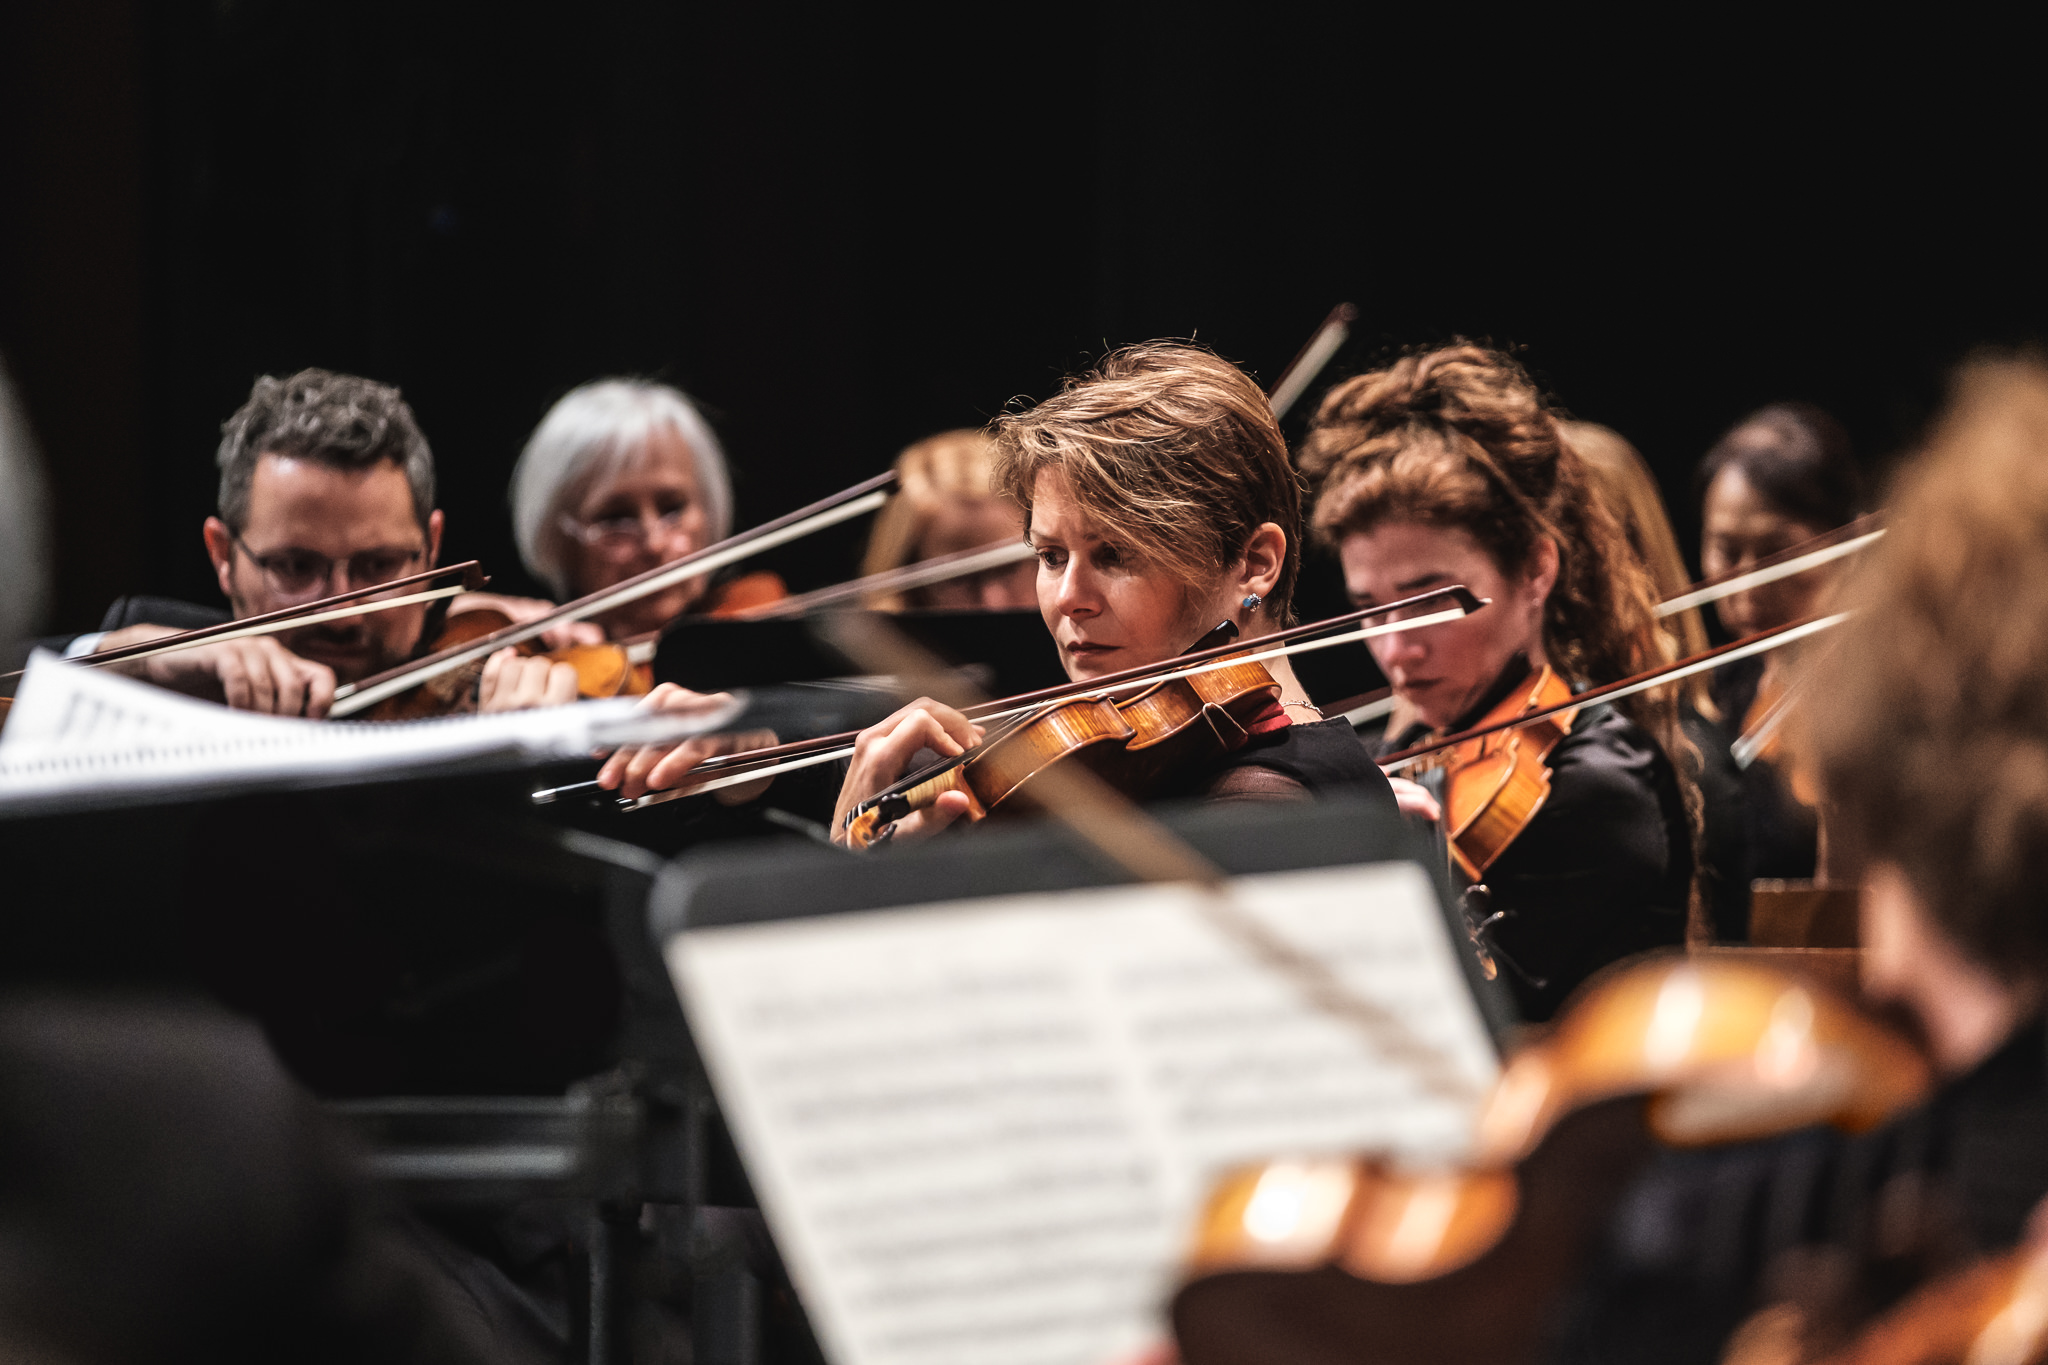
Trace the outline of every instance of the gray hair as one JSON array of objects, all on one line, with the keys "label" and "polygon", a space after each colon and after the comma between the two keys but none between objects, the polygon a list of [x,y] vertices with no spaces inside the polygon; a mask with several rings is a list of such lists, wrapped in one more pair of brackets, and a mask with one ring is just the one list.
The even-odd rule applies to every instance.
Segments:
[{"label": "gray hair", "polygon": [[217,460],[221,473],[218,502],[220,517],[238,534],[246,527],[251,486],[257,462],[264,453],[310,459],[341,470],[365,469],[387,459],[398,464],[407,478],[416,519],[424,532],[434,507],[435,473],[431,449],[397,388],[355,376],[308,368],[283,380],[269,375],[258,378],[243,406],[224,424]]},{"label": "gray hair", "polygon": [[4,366],[0,362],[0,657],[8,657],[39,623],[48,587],[48,540],[44,483],[30,428]]},{"label": "gray hair", "polygon": [[565,540],[556,526],[569,498],[597,474],[623,463],[644,446],[651,432],[665,426],[678,434],[691,451],[712,542],[730,535],[733,497],[723,448],[689,397],[669,385],[638,379],[605,379],[581,385],[554,403],[525,445],[512,475],[511,495],[515,539],[524,565],[562,597],[569,593],[561,552]]}]

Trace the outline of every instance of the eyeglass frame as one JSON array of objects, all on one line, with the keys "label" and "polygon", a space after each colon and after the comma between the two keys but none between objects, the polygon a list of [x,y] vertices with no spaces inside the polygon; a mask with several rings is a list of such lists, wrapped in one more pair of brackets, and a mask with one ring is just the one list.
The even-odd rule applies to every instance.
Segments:
[{"label": "eyeglass frame", "polygon": [[[557,519],[557,528],[572,540],[590,550],[602,550],[607,539],[614,539],[613,549],[628,551],[648,545],[653,538],[645,514],[630,518],[610,517],[587,522],[563,512]],[[673,535],[682,526],[682,519],[698,504],[688,503],[653,519],[657,531]],[[632,527],[630,531],[623,528],[629,521]],[[610,531],[603,529],[609,525],[617,528]]]},{"label": "eyeglass frame", "polygon": [[284,598],[300,595],[308,589],[285,586],[270,562],[287,555],[303,555],[320,562],[322,567],[317,577],[306,586],[313,589],[323,588],[331,582],[337,565],[345,566],[349,573],[346,587],[370,587],[404,577],[407,570],[427,556],[430,547],[422,545],[405,552],[403,562],[386,578],[372,579],[365,575],[359,579],[355,566],[357,560],[374,555],[397,555],[398,551],[386,549],[365,550],[339,560],[302,548],[286,548],[260,555],[244,541],[238,531],[230,529],[228,533],[231,541],[257,568],[273,591]]}]

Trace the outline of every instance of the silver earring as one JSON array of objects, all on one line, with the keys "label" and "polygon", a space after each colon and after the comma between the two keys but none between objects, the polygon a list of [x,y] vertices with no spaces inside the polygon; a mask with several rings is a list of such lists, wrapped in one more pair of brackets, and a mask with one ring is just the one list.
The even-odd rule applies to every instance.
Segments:
[{"label": "silver earring", "polygon": [[1258,593],[1252,593],[1243,599],[1242,606],[1248,612],[1256,612],[1264,599]]}]

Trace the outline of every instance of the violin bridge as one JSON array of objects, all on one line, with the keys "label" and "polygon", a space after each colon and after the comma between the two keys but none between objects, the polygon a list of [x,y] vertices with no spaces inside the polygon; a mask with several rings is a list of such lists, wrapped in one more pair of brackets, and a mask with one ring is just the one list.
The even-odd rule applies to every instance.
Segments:
[{"label": "violin bridge", "polygon": [[1226,751],[1233,751],[1245,742],[1249,733],[1226,709],[1216,703],[1204,703],[1202,716]]}]

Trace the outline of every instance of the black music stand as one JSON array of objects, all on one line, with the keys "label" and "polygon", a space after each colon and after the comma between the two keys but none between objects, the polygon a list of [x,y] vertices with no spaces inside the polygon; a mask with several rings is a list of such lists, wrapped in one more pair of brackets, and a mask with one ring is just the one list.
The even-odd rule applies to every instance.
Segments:
[{"label": "black music stand", "polygon": [[[649,899],[648,928],[657,946],[684,929],[785,920],[965,899],[1129,884],[1132,877],[1059,824],[1020,820],[986,824],[967,834],[856,858],[834,849],[792,845],[703,848],[672,860],[657,877]],[[1451,894],[1439,844],[1393,811],[1390,801],[1333,800],[1323,802],[1162,807],[1153,812],[1175,833],[1233,876],[1392,861],[1413,861],[1429,870],[1444,928],[1496,1045],[1517,1022],[1511,996],[1498,981],[1487,980]],[[702,1123],[689,1144],[701,1170],[708,1155],[735,1159],[699,1062],[692,1071],[707,1087],[692,1109]],[[722,1316],[721,1340],[758,1339],[761,1287],[728,1280],[718,1312],[756,1315],[736,1322]],[[757,1365],[760,1356],[738,1353],[718,1355],[718,1365]]]}]

